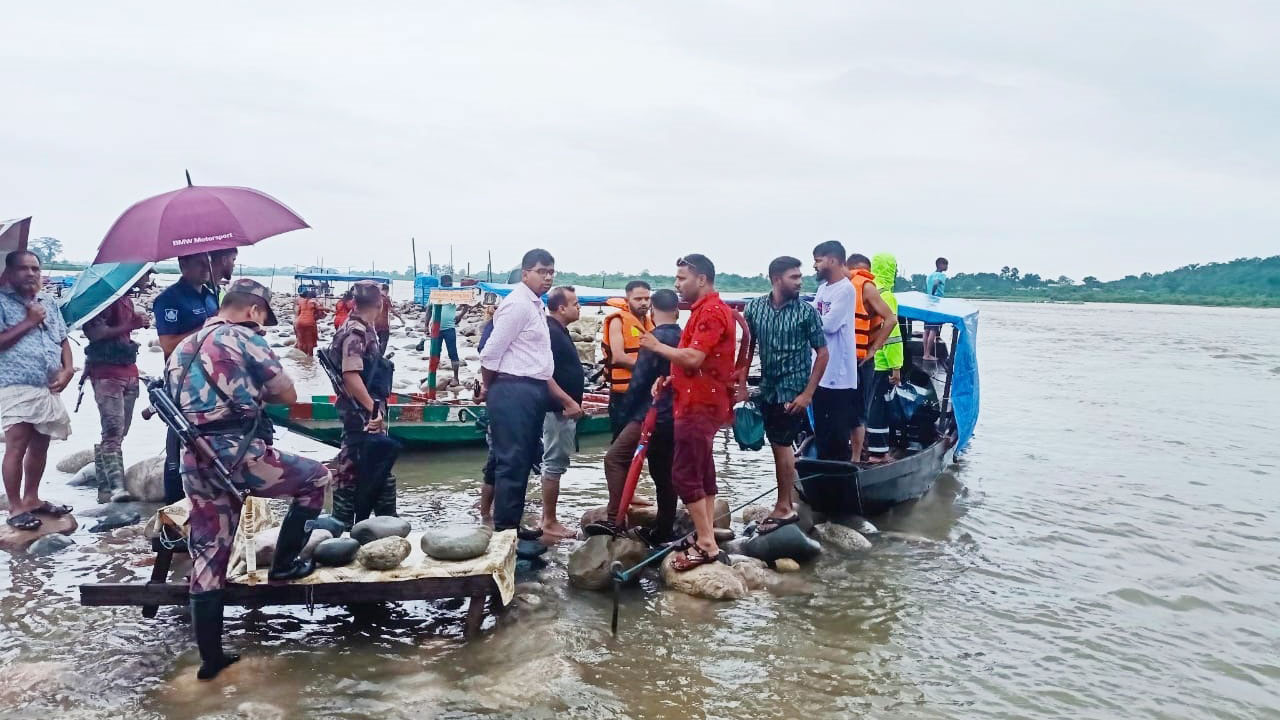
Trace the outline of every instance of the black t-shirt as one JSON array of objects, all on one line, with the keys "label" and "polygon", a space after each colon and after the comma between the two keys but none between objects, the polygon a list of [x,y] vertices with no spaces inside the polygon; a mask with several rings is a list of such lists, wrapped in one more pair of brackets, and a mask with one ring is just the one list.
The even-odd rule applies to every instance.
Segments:
[{"label": "black t-shirt", "polygon": [[549,316],[547,320],[550,337],[550,344],[554,363],[553,378],[559,387],[576,402],[581,403],[584,392],[585,377],[579,355],[567,329],[559,321]]},{"label": "black t-shirt", "polygon": [[[652,403],[652,387],[658,377],[670,375],[670,362],[663,357],[647,350],[641,350],[637,358],[628,390],[623,402],[623,416],[632,421],[642,422]],[[658,326],[651,333],[664,344],[674,347],[678,347],[681,336],[681,329],[679,325],[672,323]],[[658,400],[658,423],[669,424],[673,422],[672,410],[673,400],[672,390],[666,390]]]}]

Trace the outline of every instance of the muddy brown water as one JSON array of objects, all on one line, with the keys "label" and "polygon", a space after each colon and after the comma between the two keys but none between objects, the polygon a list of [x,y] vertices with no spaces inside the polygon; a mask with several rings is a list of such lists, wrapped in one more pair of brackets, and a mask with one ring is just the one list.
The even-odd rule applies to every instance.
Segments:
[{"label": "muddy brown water", "polygon": [[[1126,306],[984,304],[981,333],[982,417],[972,450],[927,499],[880,523],[921,539],[880,541],[862,558],[826,556],[799,574],[800,593],[715,604],[666,592],[650,578],[624,595],[620,636],[610,637],[608,596],[568,588],[564,571],[568,542],[550,553],[550,565],[524,585],[514,606],[471,644],[461,643],[462,603],[407,603],[353,615],[345,608],[230,610],[227,641],[246,658],[213,684],[194,681],[195,654],[181,609],[167,608],[145,621],[136,608],[80,608],[78,583],[146,577],[148,555],[138,538],[91,535],[84,517],[73,548],[48,558],[0,557],[0,716],[82,718],[300,717],[317,718],[501,717],[1254,718],[1280,717],[1280,478],[1275,455],[1280,386],[1280,313],[1274,311]],[[476,450],[407,457],[398,467],[404,513],[417,526],[469,516],[483,456]],[[602,443],[586,440],[563,484],[562,517],[571,519],[603,501]],[[719,455],[723,492],[730,501],[750,497],[773,482],[767,454],[741,452],[721,440]],[[94,499],[51,467],[45,482],[50,496],[87,509]],[[125,445],[131,461],[159,448],[160,427],[141,421]],[[75,419],[76,433],[54,456],[86,446],[97,430],[91,397]],[[285,433],[281,445],[323,459],[330,450]],[[294,367],[305,383],[316,383],[313,367]],[[144,371],[158,368],[159,354],[144,354]]]}]

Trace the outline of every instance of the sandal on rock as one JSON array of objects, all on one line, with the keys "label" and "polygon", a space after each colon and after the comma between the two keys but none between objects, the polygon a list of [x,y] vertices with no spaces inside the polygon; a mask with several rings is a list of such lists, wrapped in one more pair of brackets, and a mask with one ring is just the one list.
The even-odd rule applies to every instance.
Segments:
[{"label": "sandal on rock", "polygon": [[30,512],[24,512],[17,515],[12,515],[6,519],[6,524],[18,530],[25,531],[31,531],[39,529],[42,525],[42,521]]},{"label": "sandal on rock", "polygon": [[606,535],[615,537],[619,535],[623,532],[618,526],[611,521],[606,519],[591,523],[583,527],[583,532],[588,536]]},{"label": "sandal on rock", "polygon": [[712,556],[697,545],[693,545],[676,555],[671,566],[677,572],[686,572],[702,565],[707,565],[719,561],[728,564],[728,556],[722,551],[716,556]]},{"label": "sandal on rock", "polygon": [[45,514],[54,517],[59,517],[72,513],[73,506],[54,504],[45,500],[41,505],[31,512]]},{"label": "sandal on rock", "polygon": [[756,534],[761,535],[765,535],[774,531],[784,526],[797,523],[799,520],[799,515],[793,512],[790,516],[784,517],[767,517],[758,523],[756,529]]}]

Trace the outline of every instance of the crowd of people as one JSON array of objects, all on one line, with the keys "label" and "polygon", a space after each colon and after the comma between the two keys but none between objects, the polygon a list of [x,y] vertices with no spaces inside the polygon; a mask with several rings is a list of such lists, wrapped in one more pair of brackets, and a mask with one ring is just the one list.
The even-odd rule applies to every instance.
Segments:
[{"label": "crowd of people", "polygon": [[[609,498],[606,518],[582,529],[588,534],[633,534],[653,545],[674,542],[677,497],[688,511],[695,533],[673,562],[681,572],[723,558],[713,532],[718,484],[712,441],[748,393],[748,368],[759,357],[758,403],[775,463],[777,494],[774,506],[757,530],[764,534],[794,522],[795,442],[811,421],[818,458],[879,463],[890,457],[883,394],[900,381],[903,353],[893,289],[897,268],[894,256],[850,254],[836,241],[813,248],[813,267],[821,280],[813,304],[802,300],[803,261],[779,256],[767,266],[772,290],[736,311],[717,293],[713,260],[696,252],[677,259],[674,291],[633,280],[602,327],[601,349],[613,437],[603,463]],[[385,398],[390,394],[391,368],[385,356],[392,308],[386,285],[357,281],[334,309],[335,336],[322,352],[333,371],[344,438],[333,467],[276,449],[263,405],[295,402],[297,392],[262,329],[277,324],[268,288],[250,279],[231,280],[235,249],[179,257],[180,279],[154,298],[154,324],[165,360],[165,388],[184,417],[199,431],[201,446],[168,432],[164,473],[165,501],[190,503],[188,549],[192,558],[191,611],[202,664],[198,675],[206,679],[237,659],[221,649],[223,594],[231,547],[245,495],[291,498],[268,576],[274,581],[304,577],[314,566],[299,556],[333,483],[333,517],[345,528],[371,515],[397,514],[393,467],[398,446],[386,433]],[[560,482],[576,449],[586,377],[568,328],[582,312],[574,287],[555,284],[555,258],[538,248],[521,258],[521,280],[485,324],[480,346],[481,382],[475,399],[492,407],[479,512],[497,530],[515,530],[518,555],[539,555],[550,542],[576,534],[556,517]],[[73,509],[41,499],[39,487],[50,440],[67,438],[71,426],[59,395],[75,375],[67,331],[54,300],[42,292],[40,258],[28,251],[8,253],[0,296],[0,406],[6,445],[2,470],[12,528],[30,530]],[[102,440],[94,446],[101,502],[124,491],[122,447],[140,391],[133,332],[152,322],[127,294],[86,323],[85,380],[91,383],[101,418]],[[629,528],[623,497],[629,469],[643,437],[657,505],[655,519],[644,527]],[[297,347],[310,355],[318,341],[315,325],[326,313],[312,295],[297,298]],[[538,526],[523,526],[528,481],[533,472],[541,473],[542,511]],[[928,291],[942,295],[947,261],[940,258]],[[441,313],[441,335],[454,332],[452,307]],[[215,458],[231,473],[209,472]],[[456,369],[456,341],[445,343]],[[680,327],[681,303],[691,313]]]}]

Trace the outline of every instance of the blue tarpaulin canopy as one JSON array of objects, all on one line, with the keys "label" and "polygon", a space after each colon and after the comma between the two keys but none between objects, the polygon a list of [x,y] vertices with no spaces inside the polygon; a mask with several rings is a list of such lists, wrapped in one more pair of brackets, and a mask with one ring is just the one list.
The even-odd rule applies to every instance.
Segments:
[{"label": "blue tarpaulin canopy", "polygon": [[910,291],[895,294],[899,304],[898,312],[900,317],[932,324],[951,324],[958,330],[953,355],[951,401],[956,420],[958,433],[957,454],[965,450],[976,426],[979,410],[979,381],[976,349],[979,311],[977,307],[963,300],[934,297],[920,292]]}]

